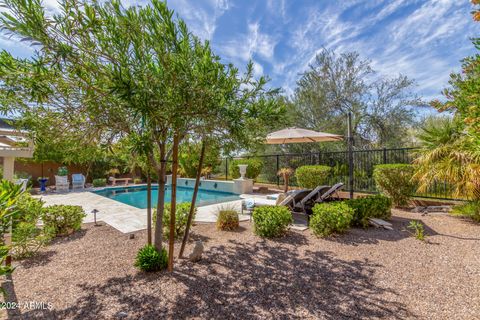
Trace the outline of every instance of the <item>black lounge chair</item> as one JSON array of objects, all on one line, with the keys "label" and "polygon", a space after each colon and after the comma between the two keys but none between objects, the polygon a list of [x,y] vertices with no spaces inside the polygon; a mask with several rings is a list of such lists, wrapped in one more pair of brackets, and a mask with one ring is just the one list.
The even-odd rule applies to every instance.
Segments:
[{"label": "black lounge chair", "polygon": [[333,197],[337,193],[337,200],[339,198],[337,192],[345,185],[342,183],[337,183],[331,187],[329,186],[320,186],[314,189],[318,191],[314,193],[312,190],[312,194],[308,197],[304,197],[294,208],[298,212],[310,215],[312,213],[312,209],[315,204],[334,200]]}]

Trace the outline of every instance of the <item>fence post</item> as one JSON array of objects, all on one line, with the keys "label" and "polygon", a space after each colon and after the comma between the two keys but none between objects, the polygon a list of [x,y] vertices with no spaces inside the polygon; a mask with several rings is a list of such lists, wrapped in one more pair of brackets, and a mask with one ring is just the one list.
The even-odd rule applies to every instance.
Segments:
[{"label": "fence post", "polygon": [[384,146],[383,151],[383,164],[386,164],[387,162],[387,150]]},{"label": "fence post", "polygon": [[279,156],[277,153],[276,158],[276,169],[277,183],[277,187],[279,186],[280,182],[280,178],[278,174],[279,168]]},{"label": "fence post", "polygon": [[225,158],[225,180],[228,180],[228,158]]}]

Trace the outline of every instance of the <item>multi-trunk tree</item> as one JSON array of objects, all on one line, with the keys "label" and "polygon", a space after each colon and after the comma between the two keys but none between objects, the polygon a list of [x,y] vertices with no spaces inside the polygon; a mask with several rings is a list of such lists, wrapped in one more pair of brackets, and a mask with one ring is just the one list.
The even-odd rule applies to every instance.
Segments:
[{"label": "multi-trunk tree", "polygon": [[[84,132],[96,135],[98,139],[135,135],[143,136],[142,154],[158,177],[157,215],[154,244],[161,251],[167,163],[172,159],[175,172],[178,147],[187,136],[196,136],[199,140],[213,136],[220,140],[220,145],[230,147],[234,142],[241,147],[261,140],[267,127],[280,119],[283,111],[272,98],[277,92],[265,89],[265,78],[253,79],[251,63],[242,77],[234,66],[222,64],[207,42],[203,42],[189,32],[186,25],[163,2],[156,0],[144,7],[124,7],[117,1],[110,1],[103,4],[72,0],[62,1],[61,12],[53,18],[46,15],[39,1],[5,0],[5,5],[9,10],[3,13],[2,26],[16,36],[39,46],[38,56],[35,60],[17,61],[7,54],[5,59],[22,64],[22,69],[6,68],[3,77],[2,92],[6,95],[15,85],[19,93],[10,98],[22,110],[33,112],[39,108],[53,108],[62,114],[67,124],[73,119],[81,119],[85,125]],[[27,80],[34,75],[49,89],[38,88],[37,83]],[[34,65],[39,65],[43,73],[38,73]]]}]

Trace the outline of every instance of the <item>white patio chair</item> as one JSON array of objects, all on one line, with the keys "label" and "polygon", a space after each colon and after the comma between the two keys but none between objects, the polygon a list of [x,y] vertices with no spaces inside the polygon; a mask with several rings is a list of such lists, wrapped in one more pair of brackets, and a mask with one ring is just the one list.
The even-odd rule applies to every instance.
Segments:
[{"label": "white patio chair", "polygon": [[82,174],[72,174],[72,188],[73,190],[78,189],[84,189],[85,185],[85,176]]},{"label": "white patio chair", "polygon": [[69,185],[68,176],[59,176],[55,175],[55,182],[56,190],[57,192],[68,191],[69,189]]},{"label": "white patio chair", "polygon": [[26,191],[29,179],[18,179],[14,182],[16,183],[14,184],[21,185],[21,192],[25,192]]}]

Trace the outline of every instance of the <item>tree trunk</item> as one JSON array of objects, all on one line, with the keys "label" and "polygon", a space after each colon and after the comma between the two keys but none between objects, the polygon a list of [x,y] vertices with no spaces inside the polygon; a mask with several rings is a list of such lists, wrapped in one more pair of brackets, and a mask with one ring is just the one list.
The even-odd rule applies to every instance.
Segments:
[{"label": "tree trunk", "polygon": [[172,172],[171,195],[171,201],[169,237],[168,267],[168,271],[172,272],[173,270],[174,243],[175,239],[176,202],[176,189],[177,181],[178,159],[178,150],[179,140],[178,133],[175,133],[173,138],[172,165]]},{"label": "tree trunk", "polygon": [[204,158],[205,151],[206,147],[205,142],[203,139],[202,144],[201,151],[198,168],[197,169],[196,179],[192,199],[190,210],[187,221],[186,229],[183,238],[179,254],[179,258],[182,258],[186,244],[188,240],[189,235],[189,231],[195,209],[195,205],[199,187],[199,185],[201,174]]},{"label": "tree trunk", "polygon": [[165,197],[165,191],[166,181],[165,177],[166,171],[166,158],[165,145],[162,144],[160,148],[160,168],[157,172],[158,176],[158,194],[156,216],[154,244],[155,248],[160,252],[162,250],[163,230],[163,220]]},{"label": "tree trunk", "polygon": [[148,171],[147,176],[147,242],[150,246],[152,243],[152,213],[151,184],[151,176],[150,171]]},{"label": "tree trunk", "polygon": [[289,181],[289,177],[288,175],[284,175],[284,193],[288,192]]}]

